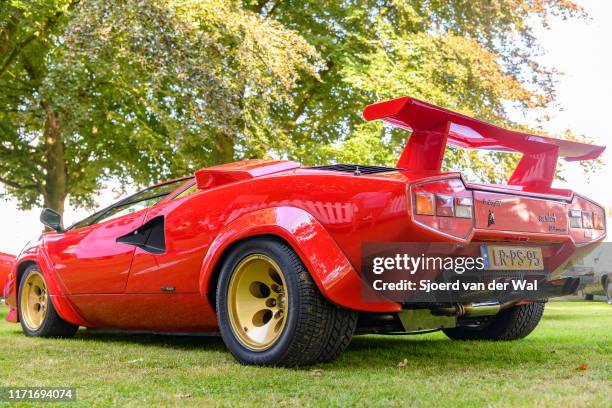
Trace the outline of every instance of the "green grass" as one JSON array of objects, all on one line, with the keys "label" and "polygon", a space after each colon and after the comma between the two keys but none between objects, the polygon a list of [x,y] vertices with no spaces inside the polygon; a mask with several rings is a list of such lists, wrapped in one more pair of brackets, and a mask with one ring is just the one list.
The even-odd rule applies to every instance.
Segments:
[{"label": "green grass", "polygon": [[[0,308],[0,343],[4,347],[0,357],[0,386],[72,386],[77,388],[78,402],[69,406],[116,405],[146,406],[151,405],[247,406],[431,406],[612,406],[612,306],[602,302],[552,302],[547,305],[544,320],[532,335],[522,341],[493,343],[485,342],[452,342],[439,333],[420,336],[368,336],[355,338],[347,351],[333,364],[314,367],[323,370],[319,377],[312,368],[292,369],[245,367],[235,362],[219,338],[197,338],[139,335],[112,335],[80,331],[74,340],[31,339],[24,336],[17,325],[4,322],[6,307]],[[401,369],[397,363],[407,358],[407,365]],[[582,364],[588,364],[588,370],[576,370]]]}]

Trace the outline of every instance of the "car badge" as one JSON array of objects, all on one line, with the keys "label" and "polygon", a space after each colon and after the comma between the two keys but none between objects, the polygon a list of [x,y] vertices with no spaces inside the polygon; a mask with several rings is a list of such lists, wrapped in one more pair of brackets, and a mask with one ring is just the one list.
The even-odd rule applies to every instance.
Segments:
[{"label": "car badge", "polygon": [[495,218],[494,214],[492,210],[489,210],[488,219],[488,226],[495,224]]}]

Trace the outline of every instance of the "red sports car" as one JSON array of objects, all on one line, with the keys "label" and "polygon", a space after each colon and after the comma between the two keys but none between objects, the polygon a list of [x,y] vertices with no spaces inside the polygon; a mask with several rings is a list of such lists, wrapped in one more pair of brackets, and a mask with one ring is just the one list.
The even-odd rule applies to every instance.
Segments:
[{"label": "red sports car", "polygon": [[12,269],[15,258],[14,256],[3,253],[0,252],[0,297],[3,297],[3,293],[2,289],[6,287],[7,280],[8,278],[8,274]]},{"label": "red sports car", "polygon": [[[368,290],[362,278],[362,245],[369,243],[448,243],[458,247],[502,243],[520,256],[532,256],[546,267],[547,281],[563,293],[577,289],[572,278],[557,278],[565,262],[604,239],[606,232],[604,212],[598,204],[569,190],[551,187],[557,160],[584,160],[598,158],[604,147],[514,132],[408,97],[368,105],[364,112],[365,120],[381,120],[412,132],[396,167],[344,164],[304,167],[287,160],[269,161],[252,160],[201,169],[191,176],[159,184],[132,195],[65,229],[58,214],[45,208],[40,220],[55,231],[44,233],[17,256],[7,286],[10,322],[19,322],[28,337],[71,337],[79,326],[165,333],[220,333],[230,352],[242,363],[292,366],[332,361],[347,347],[354,333],[415,332],[442,329],[450,338],[507,340],[525,337],[539,323],[546,301],[517,298],[503,303],[487,300],[485,291],[477,301],[447,304],[402,302]],[[522,158],[506,185],[469,184],[460,173],[440,171],[446,146],[522,153]]]}]

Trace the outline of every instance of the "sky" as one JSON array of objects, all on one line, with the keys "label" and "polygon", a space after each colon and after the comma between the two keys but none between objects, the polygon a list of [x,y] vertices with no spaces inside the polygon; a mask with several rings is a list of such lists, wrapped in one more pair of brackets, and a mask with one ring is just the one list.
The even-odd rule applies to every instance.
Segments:
[{"label": "sky", "polygon": [[612,149],[610,134],[612,83],[610,77],[612,67],[612,2],[605,0],[578,0],[578,4],[585,8],[590,17],[587,21],[575,19],[564,21],[560,18],[553,19],[549,29],[540,29],[535,33],[541,45],[547,52],[538,61],[563,73],[557,86],[557,100],[561,110],[548,110],[552,119],[543,127],[551,136],[562,135],[565,129],[570,129],[576,134],[581,134],[591,137],[596,145],[609,145],[603,156],[605,166],[586,183],[577,163],[568,164],[567,183],[556,181],[556,186],[570,188],[593,199],[608,208],[612,207]]},{"label": "sky", "polygon": [[[538,61],[563,73],[557,85],[557,102],[560,108],[547,111],[553,120],[542,125],[551,136],[563,134],[565,129],[571,129],[576,134],[583,134],[592,138],[596,144],[608,145],[610,128],[612,88],[612,2],[604,0],[578,0],[591,17],[587,20],[553,18],[548,29],[538,29],[535,34],[546,53]],[[0,252],[16,254],[31,239],[35,238],[43,230],[39,220],[40,209],[20,212],[15,201],[0,199]],[[603,154],[605,167],[586,182],[576,162],[572,164],[565,175],[567,182],[556,181],[555,186],[569,188],[589,197],[603,205],[612,208],[612,146]],[[65,211],[65,225],[69,225],[88,215],[90,211],[72,208],[68,205]],[[99,207],[104,207],[120,198],[108,188],[101,191],[96,200]],[[530,118],[517,118],[517,120],[529,123]]]}]

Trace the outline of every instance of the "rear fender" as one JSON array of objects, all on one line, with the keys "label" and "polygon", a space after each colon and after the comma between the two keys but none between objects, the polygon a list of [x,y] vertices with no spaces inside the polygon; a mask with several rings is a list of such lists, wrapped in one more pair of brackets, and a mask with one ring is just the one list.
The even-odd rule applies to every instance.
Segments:
[{"label": "rear fender", "polygon": [[353,310],[373,312],[397,312],[401,310],[401,305],[378,297],[380,301],[372,302],[363,300],[361,279],[335,241],[318,221],[310,214],[302,209],[291,207],[275,207],[255,211],[241,216],[224,227],[212,243],[204,260],[200,276],[199,286],[202,296],[208,296],[212,279],[221,256],[233,243],[243,239],[260,235],[275,235],[286,241],[295,251],[301,259],[324,297],[336,305]]}]

